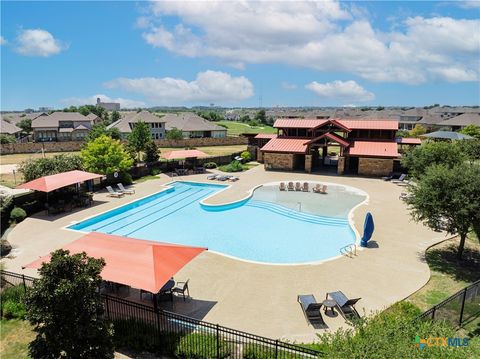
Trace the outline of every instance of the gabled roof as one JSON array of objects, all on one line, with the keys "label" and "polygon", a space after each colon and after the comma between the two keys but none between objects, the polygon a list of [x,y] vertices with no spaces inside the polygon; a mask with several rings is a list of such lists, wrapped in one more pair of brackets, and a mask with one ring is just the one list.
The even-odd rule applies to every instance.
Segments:
[{"label": "gabled roof", "polygon": [[255,135],[254,139],[255,138],[258,139],[272,139],[277,137],[277,134],[269,134],[262,133]]},{"label": "gabled roof", "polygon": [[302,128],[309,129],[317,127],[329,121],[326,119],[312,119],[290,118],[282,118],[276,120],[273,127],[278,128]]},{"label": "gabled roof", "polygon": [[421,145],[421,139],[419,138],[407,138],[403,137],[405,138],[396,138],[396,142],[400,144]]},{"label": "gabled roof", "polygon": [[361,156],[380,157],[384,157],[391,158],[399,156],[397,143],[394,141],[353,141],[350,146],[347,153],[351,156]]},{"label": "gabled roof", "polygon": [[161,118],[165,123],[165,129],[168,131],[174,128],[176,128],[182,131],[227,131],[227,129],[207,120],[202,117],[195,114],[195,113],[188,112],[184,113],[175,114],[171,113],[166,115]]},{"label": "gabled roof", "polygon": [[129,123],[141,122],[152,123],[161,123],[165,122],[164,119],[148,111],[142,111],[140,112],[129,112],[124,114],[123,118]]},{"label": "gabled roof", "polygon": [[480,113],[466,113],[459,115],[439,123],[440,126],[466,126],[472,124],[477,125],[475,126],[480,126]]},{"label": "gabled roof", "polygon": [[384,130],[398,130],[398,120],[388,120],[390,119],[382,120],[377,119],[373,120],[359,119],[358,120],[354,119],[351,120],[342,119],[338,120],[338,121],[351,130],[356,129],[361,129]]},{"label": "gabled roof", "polygon": [[307,148],[306,139],[290,138],[272,138],[266,145],[261,148],[261,151],[266,152],[275,152],[296,153],[305,153]]},{"label": "gabled roof", "polygon": [[398,121],[389,119],[377,119],[373,120],[361,119],[277,119],[274,124],[274,128],[302,128],[311,129],[319,127],[327,123],[331,123],[340,127],[342,127],[346,130],[361,129],[386,130],[398,130]]},{"label": "gabled roof", "polygon": [[55,112],[47,116],[40,116],[32,120],[32,128],[51,127],[59,127],[59,122],[62,121],[91,122],[91,120],[85,116],[80,113],[76,112]]},{"label": "gabled roof", "polygon": [[22,131],[22,129],[13,124],[8,122],[3,119],[1,119],[0,124],[0,133],[5,134],[13,134],[18,133]]},{"label": "gabled roof", "polygon": [[308,144],[313,143],[322,138],[326,137],[340,144],[345,147],[347,147],[349,146],[349,142],[348,142],[342,138],[332,133],[328,132],[327,132],[309,141],[305,142],[305,144]]}]

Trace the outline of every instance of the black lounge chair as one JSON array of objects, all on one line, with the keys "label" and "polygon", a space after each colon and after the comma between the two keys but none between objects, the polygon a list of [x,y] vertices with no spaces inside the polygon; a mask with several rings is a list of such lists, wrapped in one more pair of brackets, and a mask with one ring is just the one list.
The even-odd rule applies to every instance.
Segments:
[{"label": "black lounge chair", "polygon": [[300,304],[306,318],[308,322],[319,322],[324,325],[325,325],[322,315],[320,310],[322,306],[322,303],[318,303],[315,298],[312,294],[308,295],[298,295],[297,300]]},{"label": "black lounge chair", "polygon": [[354,306],[361,298],[348,299],[342,291],[327,293],[326,300],[329,296],[337,303],[336,306],[337,309],[343,317],[347,320],[354,318],[361,318]]}]

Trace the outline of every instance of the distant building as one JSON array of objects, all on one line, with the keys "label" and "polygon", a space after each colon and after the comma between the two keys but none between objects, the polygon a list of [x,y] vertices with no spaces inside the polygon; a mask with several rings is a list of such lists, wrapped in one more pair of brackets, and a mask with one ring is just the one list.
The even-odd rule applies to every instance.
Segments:
[{"label": "distant building", "polygon": [[97,102],[96,105],[103,108],[108,111],[119,111],[120,109],[120,103],[111,102],[109,103],[105,102],[101,102],[101,98],[97,98]]},{"label": "distant building", "polygon": [[32,121],[33,137],[36,142],[76,141],[80,141],[84,139],[94,124],[98,123],[101,120],[97,117],[88,117],[76,112],[54,112],[54,113],[37,117]]},{"label": "distant building", "polygon": [[183,138],[206,138],[210,137],[215,138],[223,138],[227,136],[227,129],[205,119],[191,112],[185,112],[187,113],[173,114],[166,114],[162,119],[165,123],[166,134],[167,133],[174,128],[182,131]]},{"label": "distant building", "polygon": [[122,133],[122,137],[126,138],[133,128],[136,123],[141,122],[145,122],[150,126],[150,130],[152,139],[163,139],[165,136],[165,121],[161,118],[147,111],[143,111],[139,112],[130,112],[123,114],[122,118],[108,126],[108,128],[116,128]]},{"label": "distant building", "polygon": [[473,125],[480,126],[480,113],[470,112],[472,113],[464,113],[460,115],[451,118],[437,124],[442,127],[449,127],[453,131],[461,130],[463,128],[469,125]]},{"label": "distant building", "polygon": [[41,112],[48,112],[53,110],[53,107],[39,107],[38,111]]}]

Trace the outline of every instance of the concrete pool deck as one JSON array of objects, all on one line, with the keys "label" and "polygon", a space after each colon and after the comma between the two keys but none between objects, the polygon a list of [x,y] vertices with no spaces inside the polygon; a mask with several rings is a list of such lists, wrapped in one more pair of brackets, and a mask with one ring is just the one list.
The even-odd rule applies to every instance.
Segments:
[{"label": "concrete pool deck", "polygon": [[[356,306],[360,313],[380,310],[408,296],[420,288],[429,280],[430,272],[424,258],[424,251],[430,246],[446,238],[444,233],[438,233],[411,221],[406,206],[398,197],[405,188],[379,179],[299,173],[265,171],[261,165],[238,175],[240,180],[231,184],[230,188],[207,199],[206,203],[219,204],[239,200],[247,196],[252,188],[263,183],[279,181],[300,181],[331,182],[355,187],[369,193],[369,202],[353,210],[353,224],[361,234],[366,211],[373,213],[376,226],[371,248],[360,250],[354,258],[343,257],[313,265],[276,266],[251,263],[230,258],[210,252],[203,253],[185,267],[174,277],[178,280],[190,279],[190,291],[193,299],[184,303],[177,299],[174,310],[211,322],[260,335],[300,342],[312,341],[325,329],[316,329],[307,323],[297,300],[297,294],[314,294],[318,301],[323,301],[327,292],[341,290],[349,297],[362,297]],[[108,198],[105,193],[95,194],[95,206],[56,216],[47,217],[42,213],[26,219],[10,232],[8,239],[14,247],[12,258],[3,260],[7,270],[36,276],[35,270],[21,270],[22,266],[82,236],[82,233],[61,229],[68,225],[163,189],[163,185],[173,180],[208,182],[206,174],[172,178],[162,175],[157,179],[135,184],[136,194],[119,199]],[[331,317],[322,313],[329,331],[347,325],[341,316]]]}]

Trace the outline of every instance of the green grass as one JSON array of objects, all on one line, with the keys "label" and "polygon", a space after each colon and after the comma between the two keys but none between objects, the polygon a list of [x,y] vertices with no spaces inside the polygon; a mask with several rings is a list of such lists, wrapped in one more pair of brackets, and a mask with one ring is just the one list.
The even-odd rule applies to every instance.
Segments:
[{"label": "green grass", "polygon": [[159,177],[154,175],[146,175],[148,176],[141,177],[133,181],[136,183],[140,183],[145,182],[151,180],[159,179]]},{"label": "green grass", "polygon": [[276,134],[278,130],[268,125],[263,125],[256,127],[249,126],[248,124],[234,121],[220,121],[216,124],[227,126],[227,135],[232,136],[237,136],[243,133],[261,133]]},{"label": "green grass", "polygon": [[3,359],[13,359],[28,358],[28,344],[34,339],[35,335],[27,321],[21,320],[1,320],[0,323],[1,328],[0,333],[0,340],[1,344],[0,349],[0,357]]}]

